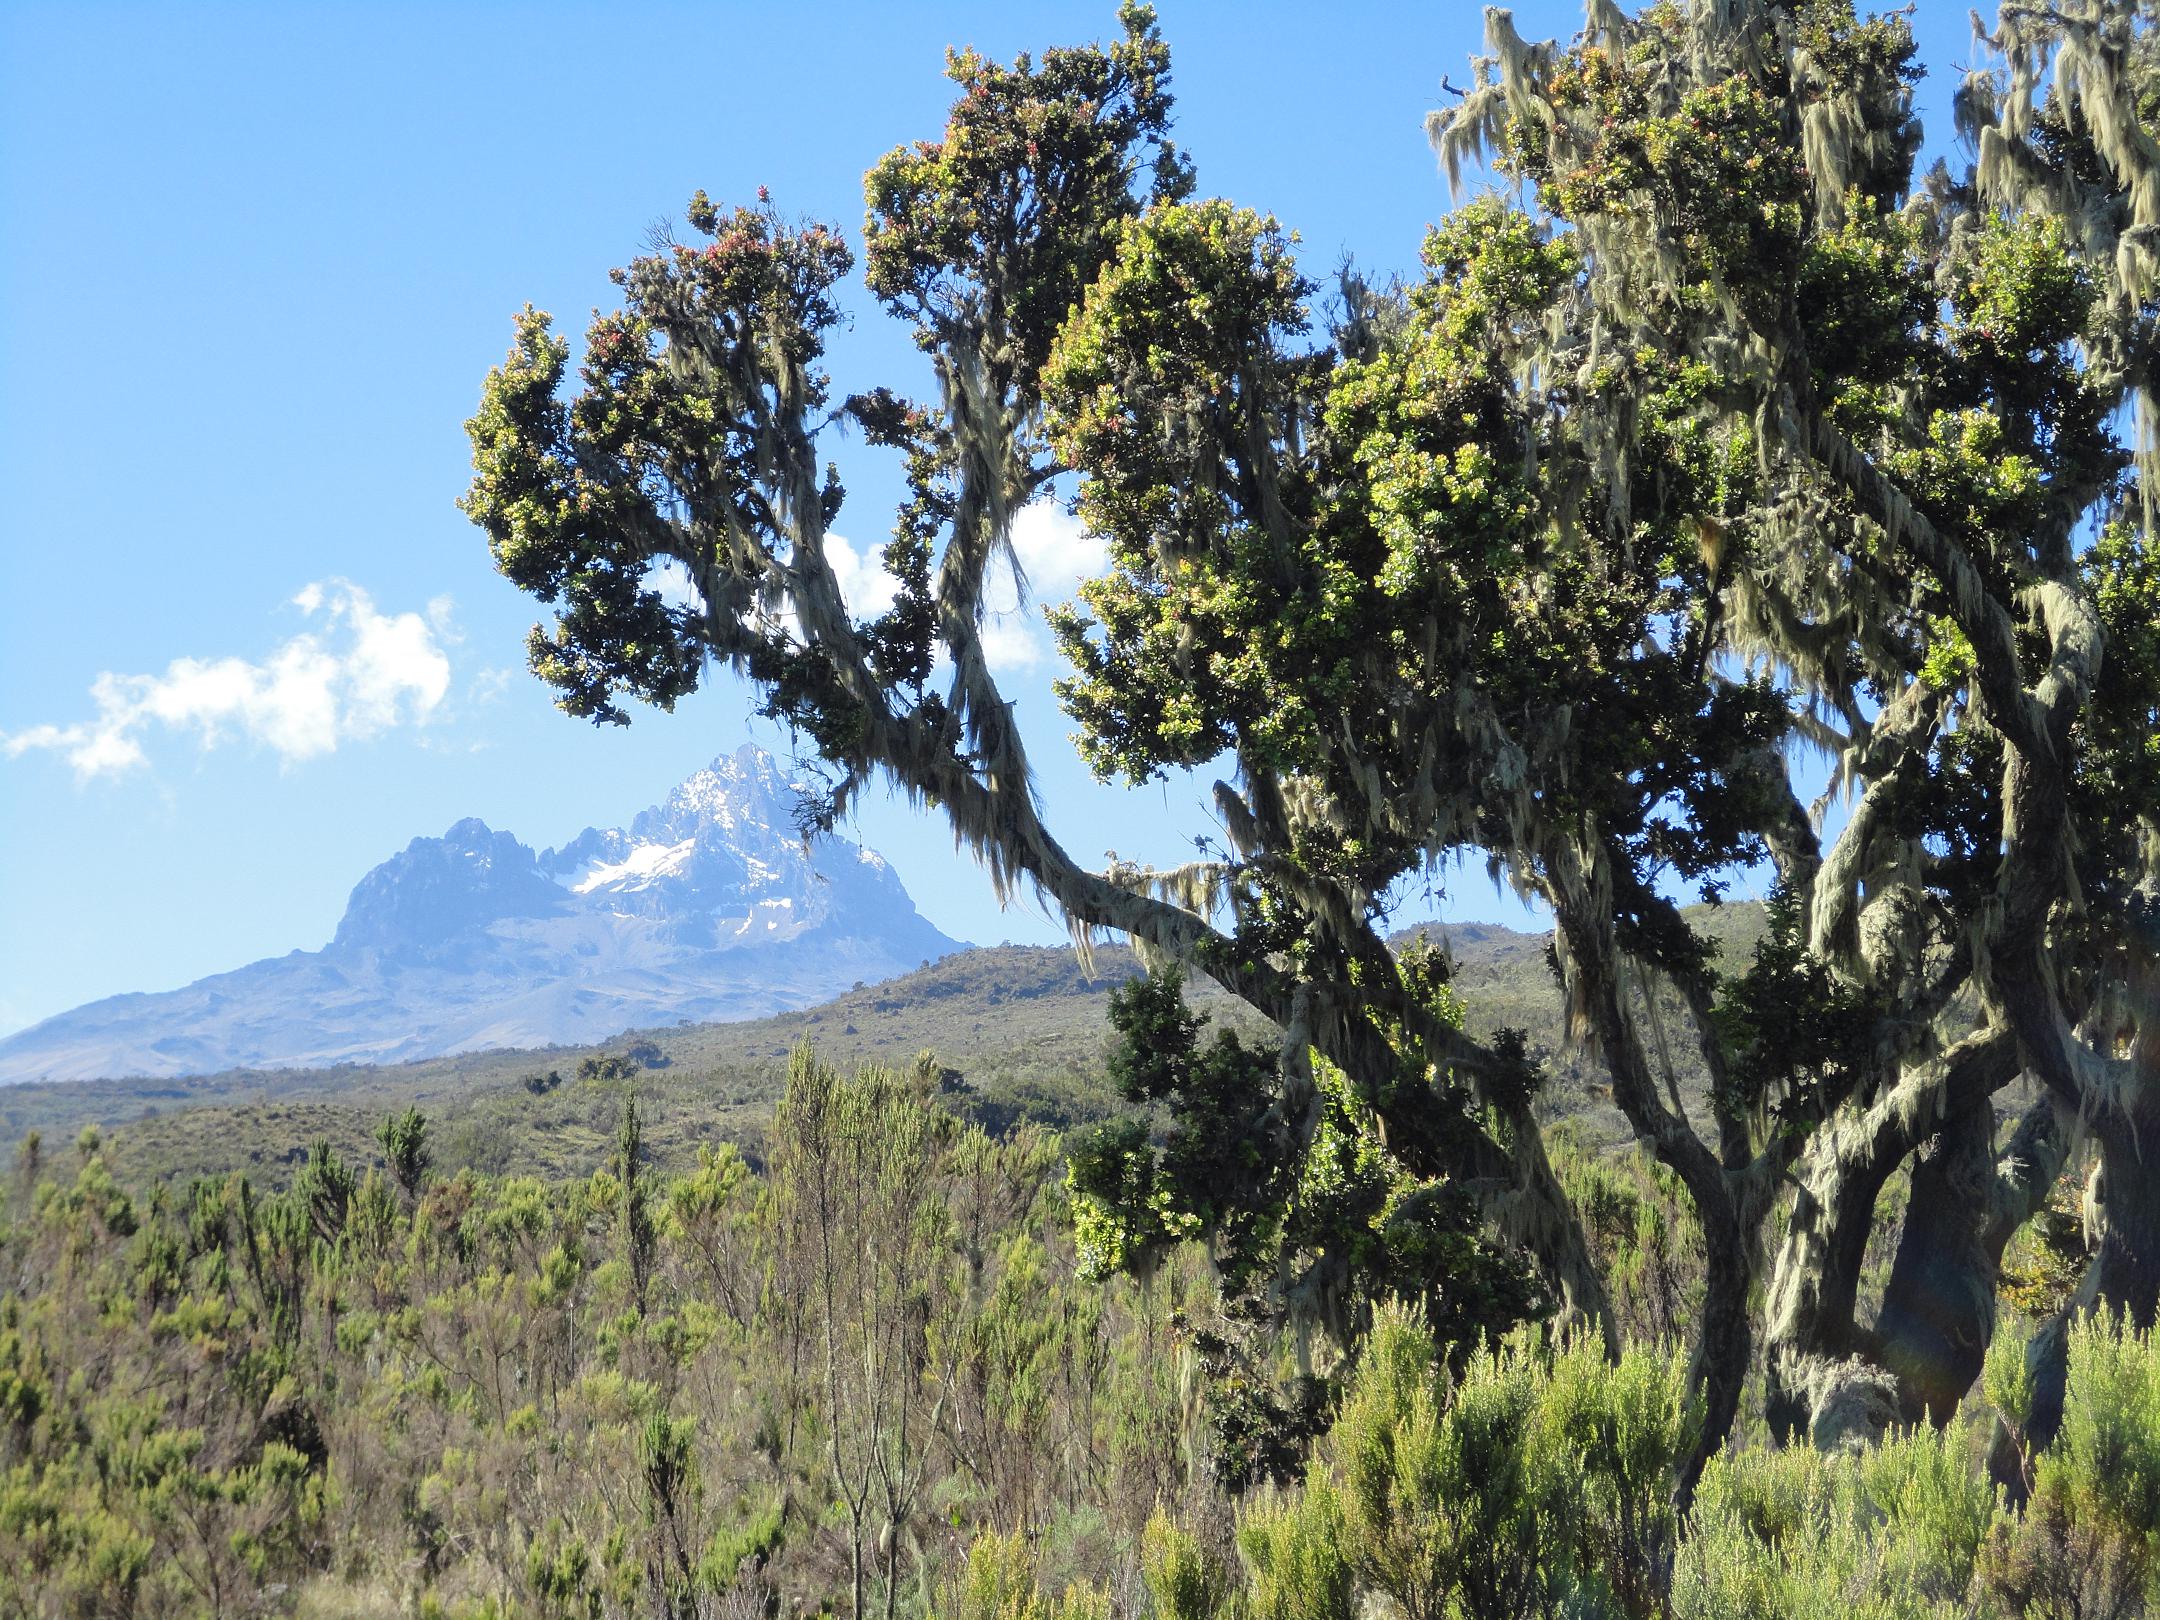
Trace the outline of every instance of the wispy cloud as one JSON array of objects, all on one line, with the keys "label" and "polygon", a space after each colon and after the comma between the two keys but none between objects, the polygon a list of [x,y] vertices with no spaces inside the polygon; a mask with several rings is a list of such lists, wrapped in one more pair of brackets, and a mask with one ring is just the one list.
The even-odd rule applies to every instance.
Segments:
[{"label": "wispy cloud", "polygon": [[1051,640],[1034,605],[1067,602],[1081,581],[1101,574],[1107,566],[1106,546],[1055,500],[1045,499],[1029,504],[1015,515],[1012,526],[1012,545],[1026,582],[1029,603],[1023,603],[1019,589],[1009,573],[996,573],[986,582],[985,601],[989,611],[982,632],[985,658],[1000,673],[1030,672],[1049,663],[1053,655]]},{"label": "wispy cloud", "polygon": [[38,725],[0,738],[0,750],[12,758],[37,749],[62,753],[81,779],[124,772],[147,763],[146,741],[157,732],[179,734],[208,749],[236,736],[272,749],[289,763],[333,752],[345,739],[371,736],[403,724],[425,724],[443,704],[450,688],[451,666],[443,644],[455,640],[448,597],[437,597],[423,613],[382,614],[366,591],[340,578],[305,585],[291,603],[318,626],[288,639],[258,663],[236,657],[175,659],[162,674],[100,673],[89,689],[95,715],[74,723]]}]

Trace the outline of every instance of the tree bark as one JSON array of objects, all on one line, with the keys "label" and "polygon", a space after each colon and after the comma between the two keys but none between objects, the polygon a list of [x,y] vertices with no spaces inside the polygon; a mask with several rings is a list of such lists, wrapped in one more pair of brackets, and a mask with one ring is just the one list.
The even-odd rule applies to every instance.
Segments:
[{"label": "tree bark", "polygon": [[1995,1177],[1993,1106],[1982,1100],[1952,1113],[1913,1169],[1901,1234],[1876,1324],[1882,1364],[1897,1377],[1905,1414],[1945,1423],[1979,1373],[1993,1329],[1999,1249],[1988,1251]]},{"label": "tree bark", "polygon": [[2072,1138],[2058,1104],[2044,1096],[2027,1110],[2015,1135],[1998,1156],[1993,1150],[1993,1107],[1971,1106],[1947,1121],[1932,1153],[1915,1168],[1904,1225],[1875,1328],[1882,1363],[1899,1378],[1904,1417],[1945,1424],[1979,1376],[1994,1331],[2001,1256],[2012,1235],[2043,1206],[2068,1154]]},{"label": "tree bark", "polygon": [[[1814,1432],[1819,1409],[1857,1383],[1880,1383],[1870,1364],[1880,1355],[1880,1337],[1862,1334],[1856,1323],[1858,1292],[1877,1200],[1891,1173],[1945,1117],[1993,1118],[1989,1098],[2016,1074],[2017,1047],[2008,1029],[1995,1028],[1970,1035],[1929,1064],[1913,1067],[1866,1105],[1848,1104],[1812,1135],[1798,1170],[1799,1190],[1772,1273],[1768,1303],[1766,1416],[1781,1442]],[[1993,1188],[1984,1185],[1967,1211],[1976,1224],[1987,1220]],[[1955,1210],[1934,1212],[1955,1220]]]},{"label": "tree bark", "polygon": [[1814,1138],[1772,1272],[1767,1306],[1765,1415],[1775,1439],[1782,1445],[1807,1436],[1833,1364],[1846,1362],[1862,1349],[1855,1321],[1859,1280],[1877,1198],[1897,1159],[1887,1152],[1871,1152],[1857,1161],[1839,1154],[1836,1135],[1826,1132]]}]

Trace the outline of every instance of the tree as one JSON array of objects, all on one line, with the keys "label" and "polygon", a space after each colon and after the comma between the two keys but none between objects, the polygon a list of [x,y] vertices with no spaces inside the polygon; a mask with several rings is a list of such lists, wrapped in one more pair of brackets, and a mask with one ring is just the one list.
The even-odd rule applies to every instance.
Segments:
[{"label": "tree", "polygon": [[[1570,234],[1582,257],[1561,336],[1532,346],[1583,462],[1611,490],[1672,456],[1713,475],[1676,503],[1668,485],[1650,510],[1685,513],[1703,547],[1686,619],[1713,690],[1751,664],[1775,681],[1783,730],[1818,749],[1857,798],[1837,839],[1819,843],[1786,771],[1750,771],[1758,795],[1741,824],[1775,859],[1788,897],[1777,940],[1699,1025],[1721,1095],[1767,1112],[1772,1130],[1741,1135],[1728,1102],[1714,1149],[1654,1096],[1620,973],[1633,963],[1692,977],[1667,950],[1642,951],[1627,909],[1597,915],[1625,880],[1609,844],[1544,856],[1560,940],[1631,1117],[1687,1181],[1712,1237],[1711,1318],[1722,1318],[1719,1248],[1744,1255],[1759,1227],[1765,1172],[1802,1182],[1771,1288],[1773,1408],[1817,1423],[1840,1402],[1839,1356],[1880,1362],[1905,1402],[1943,1416],[1975,1376],[1993,1322],[1993,1265],[2009,1232],[2038,1206],[2062,1161],[2061,1116],[2091,1120],[2110,1182],[2160,1130],[2153,926],[2160,873],[2151,740],[2155,598],[2146,502],[2121,431],[2124,408],[2145,398],[2153,273],[2135,245],[2153,221],[2151,11],[2143,5],[2004,6],[1994,45],[2009,66],[1966,81],[1960,115],[1980,158],[1965,174],[1914,174],[1913,45],[1901,17],[1861,21],[1847,4],[1592,11],[1589,32],[1568,52],[1527,46],[1497,19],[1475,93],[1432,125],[1450,164],[1482,145]],[[2149,1320],[2160,1281],[2160,1210],[2141,1191],[2109,1214],[2092,1286]],[[1925,1142],[1901,1254],[1872,1339],[1852,1319],[1863,1237],[1884,1178]],[[1998,1162],[1990,1098],[2022,1071],[2045,1095]]]},{"label": "tree", "polygon": [[626,1091],[618,1127],[613,1166],[621,1195],[620,1225],[624,1260],[629,1270],[636,1309],[640,1316],[645,1315],[660,1233],[650,1176],[646,1169],[643,1130],[634,1095]]},{"label": "tree", "polygon": [[[879,390],[832,405],[821,360],[839,313],[831,291],[853,258],[831,227],[789,224],[768,200],[724,214],[699,193],[687,215],[706,245],[672,244],[619,273],[626,307],[592,324],[576,401],[559,399],[570,353],[545,316],[528,310],[470,425],[477,476],[464,502],[509,578],[558,607],[554,629],[534,631],[529,654],[571,714],[620,724],[624,696],[668,706],[693,688],[708,657],[746,674],[765,694],[766,711],[807,737],[836,773],[813,818],[828,827],[876,772],[947,812],[1002,894],[1026,880],[1062,907],[1079,937],[1113,931],[1218,978],[1285,1028],[1281,1089],[1268,1117],[1294,1136],[1313,1123],[1312,1051],[1354,1079],[1362,1107],[1380,1109],[1416,1174],[1479,1188],[1493,1221],[1539,1256],[1551,1293],[1610,1333],[1598,1278],[1532,1122],[1523,1065],[1474,1044],[1419,1001],[1385,950],[1371,873],[1313,874],[1301,889],[1280,861],[1163,873],[1084,870],[1054,839],[1035,801],[1025,749],[985,660],[979,630],[990,569],[1012,562],[1011,517],[1074,465],[1051,445],[1043,379],[1062,322],[1151,205],[1183,221],[1191,169],[1168,138],[1167,53],[1147,7],[1126,5],[1120,40],[999,66],[960,52],[947,65],[962,90],[943,141],[895,150],[869,174],[868,282],[888,311],[911,324],[939,379],[935,406]],[[851,619],[823,545],[845,491],[819,455],[818,433],[845,421],[905,457],[911,492],[884,558],[900,585],[893,609],[873,623]],[[686,569],[699,601],[670,605],[651,578],[663,562]],[[1235,901],[1239,919],[1225,926],[1201,893],[1211,887]],[[1257,791],[1275,805],[1288,778],[1269,768]]]},{"label": "tree", "polygon": [[[1330,1119],[1327,1081],[1414,1181],[1474,1191],[1489,1234],[1524,1248],[1562,1311],[1612,1330],[1582,1230],[1545,1160],[1520,1047],[1469,1039],[1420,964],[1387,946],[1388,896],[1407,878],[1474,855],[1547,905],[1574,1027],[1612,1069],[1615,1102],[1692,1200],[1708,1265],[1690,1372],[1705,1415],[1681,1494],[1730,1428],[1759,1337],[1784,1430],[1947,1408],[1979,1372],[2003,1242],[2046,1196],[2081,1120],[2100,1144],[2106,1225],[2086,1292],[2149,1322],[2160,1290],[2160,1183],[2136,1170],[2160,1136],[2160,591],[2140,456],[2124,433],[2153,376],[2160,78],[2151,0],[2004,7],[1992,45],[2006,67],[1968,79],[1959,106],[1977,161],[1918,174],[1911,30],[1837,0],[1666,0],[1637,14],[1594,0],[1575,42],[1532,46],[1495,10],[1471,90],[1429,130],[1451,177],[1481,157],[1510,189],[1466,203],[1429,235],[1414,283],[1312,282],[1277,223],[1195,191],[1168,133],[1167,55],[1147,9],[1126,5],[1121,39],[1000,67],[960,53],[945,138],[892,152],[868,178],[867,279],[933,362],[935,403],[875,391],[832,404],[821,360],[851,255],[832,228],[691,200],[701,247],[673,244],[617,273],[626,306],[592,324],[576,398],[560,399],[570,349],[529,309],[470,426],[477,474],[466,504],[507,576],[557,608],[531,659],[573,715],[621,722],[625,696],[669,706],[713,659],[745,674],[834,771],[812,821],[829,826],[877,773],[944,812],[1003,892],[1026,880],[1072,919],[1216,979],[1282,1028],[1236,1127],[1265,1163],[1304,1155]],[[1011,515],[1064,476],[1112,566],[1053,620],[1073,672],[1060,691],[1095,770],[1132,781],[1214,766],[1224,846],[1177,870],[1083,870],[1051,835],[979,637],[985,578],[1009,560]],[[851,619],[823,545],[845,494],[818,438],[840,423],[905,456],[911,494],[884,556],[900,590],[882,618]],[[1780,880],[1769,936],[1750,964],[1721,964],[1679,906],[1764,863]],[[1907,1239],[1871,1332],[1857,1312],[1864,1239],[1892,1171],[1917,1158]],[[1208,1216],[1219,1231],[1280,1217],[1280,1185],[1263,1176]],[[2061,1403],[2061,1325],[2038,1342],[2037,1433]],[[2022,1074],[2042,1097],[1999,1152],[1993,1100]],[[1802,785],[1823,760],[1849,811],[1827,840]],[[1710,1093],[1692,1112],[1666,1058],[1678,1040],[1698,1051]],[[662,562],[687,570],[698,600],[671,606],[652,585]],[[1796,1184],[1774,1264],[1762,1252],[1785,1187]]]}]

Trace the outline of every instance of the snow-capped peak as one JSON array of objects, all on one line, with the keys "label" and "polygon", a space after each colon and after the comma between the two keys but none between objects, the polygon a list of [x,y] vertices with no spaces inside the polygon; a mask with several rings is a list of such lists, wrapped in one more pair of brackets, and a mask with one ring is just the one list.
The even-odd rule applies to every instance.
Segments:
[{"label": "snow-capped peak", "polygon": [[420,838],[361,878],[330,946],[252,965],[183,991],[98,1004],[0,1044],[0,1082],[45,1074],[178,1073],[232,1066],[419,1057],[486,1046],[598,1039],[625,1028],[696,1018],[752,1017],[821,1000],[855,982],[890,976],[955,947],[918,913],[890,867],[849,840],[802,840],[793,817],[797,789],[770,756],[752,747],[715,760],[621,828],[591,829],[545,855],[475,819],[455,823],[443,836]]}]

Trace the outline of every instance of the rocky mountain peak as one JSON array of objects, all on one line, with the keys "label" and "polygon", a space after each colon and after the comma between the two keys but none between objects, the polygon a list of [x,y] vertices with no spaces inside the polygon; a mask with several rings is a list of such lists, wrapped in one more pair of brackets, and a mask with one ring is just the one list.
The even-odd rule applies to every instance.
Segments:
[{"label": "rocky mountain peak", "polygon": [[540,871],[533,851],[507,832],[496,832],[477,818],[465,818],[453,824],[441,838],[415,838],[406,849],[369,872],[354,889],[331,945],[336,950],[400,950],[442,939],[506,917],[546,915],[556,903],[554,887]]},{"label": "rocky mountain peak", "polygon": [[544,854],[475,817],[457,821],[440,837],[420,837],[360,879],[329,946],[259,962],[169,993],[117,997],[66,1013],[0,1043],[0,1079],[205,1072],[231,1067],[421,1057],[474,1049],[603,1039],[629,1027],[760,1016],[817,1003],[857,982],[886,979],[957,948],[918,913],[899,879],[879,856],[841,837],[804,842],[795,825],[796,786],[769,753],[748,746],[714,760],[619,828],[591,828]]}]

